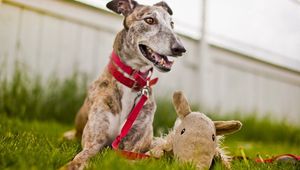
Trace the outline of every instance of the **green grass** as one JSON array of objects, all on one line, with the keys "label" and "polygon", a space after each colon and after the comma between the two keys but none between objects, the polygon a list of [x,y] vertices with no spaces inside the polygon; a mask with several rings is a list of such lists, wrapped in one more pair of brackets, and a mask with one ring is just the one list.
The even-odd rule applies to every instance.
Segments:
[{"label": "green grass", "polygon": [[[62,133],[72,127],[51,121],[47,122],[37,121],[26,121],[16,118],[10,118],[3,116],[0,121],[1,126],[0,131],[1,138],[0,141],[0,169],[57,169],[73,158],[76,153],[80,150],[80,141],[66,141],[61,138]],[[181,164],[174,160],[167,158],[160,160],[153,160],[155,159],[134,162],[129,161],[119,156],[114,152],[108,149],[106,149],[90,161],[90,169],[141,169],[144,167],[148,167],[145,169],[156,169],[160,167],[164,169],[184,169],[188,167],[192,167],[192,165],[186,164]]]},{"label": "green grass", "polygon": [[[80,151],[80,141],[66,141],[61,138],[63,132],[71,128],[71,125],[66,125],[52,121],[23,120],[18,118],[10,118],[6,116],[1,116],[0,125],[0,169],[57,169],[72,159],[76,153]],[[128,161],[118,155],[114,152],[108,149],[106,149],[91,160],[88,169],[143,169],[147,170],[166,169],[174,170],[178,169],[194,169],[193,165],[187,164],[182,164],[175,160],[169,157],[165,157],[159,160],[153,159],[138,161]],[[295,154],[300,153],[300,146],[281,143],[268,143],[249,141],[239,141],[227,140],[225,143],[229,148],[233,155],[241,155],[241,147],[249,158],[255,158],[257,154],[259,154],[264,157],[275,154],[288,153],[293,153]],[[233,169],[288,169],[297,169],[297,167],[286,164],[259,164],[251,162],[249,167],[242,161],[233,161]],[[218,163],[215,169],[222,169]]]},{"label": "green grass", "polygon": [[[0,169],[57,169],[65,164],[69,161],[81,150],[80,141],[66,141],[62,139],[62,134],[73,127],[73,119],[84,98],[86,90],[86,76],[77,73],[67,79],[61,80],[54,76],[48,80],[42,80],[38,75],[30,76],[24,71],[19,71],[22,69],[16,69],[13,76],[9,78],[5,77],[0,71]],[[274,155],[286,153],[300,154],[300,127],[290,125],[283,122],[275,122],[267,117],[259,120],[254,116],[242,117],[239,115],[233,115],[226,117],[214,117],[214,119],[240,119],[243,123],[243,127],[241,131],[233,135],[228,136],[224,143],[232,154],[239,157],[243,152],[250,158],[248,166],[244,161],[235,160],[232,165],[233,169],[300,169],[300,166],[288,164],[257,164],[252,161],[258,154],[265,158]],[[117,155],[113,151],[106,149],[90,160],[88,169],[141,169],[145,170],[160,169],[196,169],[190,164],[183,164],[170,157],[165,157],[161,159],[150,159],[139,161],[129,161]],[[155,135],[159,135],[162,132],[167,132],[173,125],[176,115],[170,100],[158,100],[158,109],[155,117],[154,126]],[[222,169],[218,163],[217,163],[214,169]]]},{"label": "green grass", "polygon": [[72,123],[74,119],[74,115],[80,107],[86,94],[87,85],[86,87],[87,77],[76,72],[71,76],[63,80],[58,79],[57,76],[52,76],[46,80],[42,79],[40,75],[29,75],[24,67],[18,64],[12,76],[10,77],[5,76],[5,72],[1,68],[0,75],[0,114],[4,114],[10,117],[17,117],[28,120],[53,120],[64,123]]}]

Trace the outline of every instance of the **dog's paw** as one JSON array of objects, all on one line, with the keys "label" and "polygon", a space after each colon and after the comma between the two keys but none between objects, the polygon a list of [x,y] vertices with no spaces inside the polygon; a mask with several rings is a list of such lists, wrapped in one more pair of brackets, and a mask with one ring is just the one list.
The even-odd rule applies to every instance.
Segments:
[{"label": "dog's paw", "polygon": [[76,130],[74,129],[69,131],[68,131],[63,134],[63,139],[69,140],[73,140],[76,139]]},{"label": "dog's paw", "polygon": [[159,148],[154,148],[150,150],[151,151],[146,152],[146,154],[151,156],[152,157],[159,158],[163,156],[164,152],[165,151]]},{"label": "dog's paw", "polygon": [[84,166],[81,164],[74,161],[72,161],[63,166],[58,169],[60,170],[83,170]]}]

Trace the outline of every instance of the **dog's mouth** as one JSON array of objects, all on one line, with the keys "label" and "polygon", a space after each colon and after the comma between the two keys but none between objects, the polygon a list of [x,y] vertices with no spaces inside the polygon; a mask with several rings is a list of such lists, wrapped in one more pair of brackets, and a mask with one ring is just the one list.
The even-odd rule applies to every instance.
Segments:
[{"label": "dog's mouth", "polygon": [[172,66],[174,62],[174,61],[169,59],[167,56],[159,54],[151,49],[151,48],[145,45],[140,44],[139,47],[141,52],[145,58],[146,58],[153,63],[155,67],[161,71],[166,72],[170,71]]}]

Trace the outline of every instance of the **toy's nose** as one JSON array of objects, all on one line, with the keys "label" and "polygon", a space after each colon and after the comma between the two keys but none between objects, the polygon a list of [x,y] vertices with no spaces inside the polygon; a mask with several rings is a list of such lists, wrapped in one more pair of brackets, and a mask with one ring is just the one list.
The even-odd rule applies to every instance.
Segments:
[{"label": "toy's nose", "polygon": [[186,52],[186,50],[182,44],[181,42],[177,41],[171,46],[171,48],[172,54],[177,56],[181,56],[182,54]]}]

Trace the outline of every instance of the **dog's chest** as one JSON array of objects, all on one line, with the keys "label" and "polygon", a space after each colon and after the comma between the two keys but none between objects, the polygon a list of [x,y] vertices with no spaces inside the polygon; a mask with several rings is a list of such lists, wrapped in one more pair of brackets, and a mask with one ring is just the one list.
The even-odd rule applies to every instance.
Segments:
[{"label": "dog's chest", "polygon": [[119,134],[128,116],[135,104],[136,101],[137,103],[139,98],[138,96],[138,92],[135,92],[131,89],[121,84],[118,84],[118,85],[123,93],[122,94],[121,101],[122,109],[120,113],[116,115],[110,114],[108,117],[110,120],[109,136],[113,139]]}]

